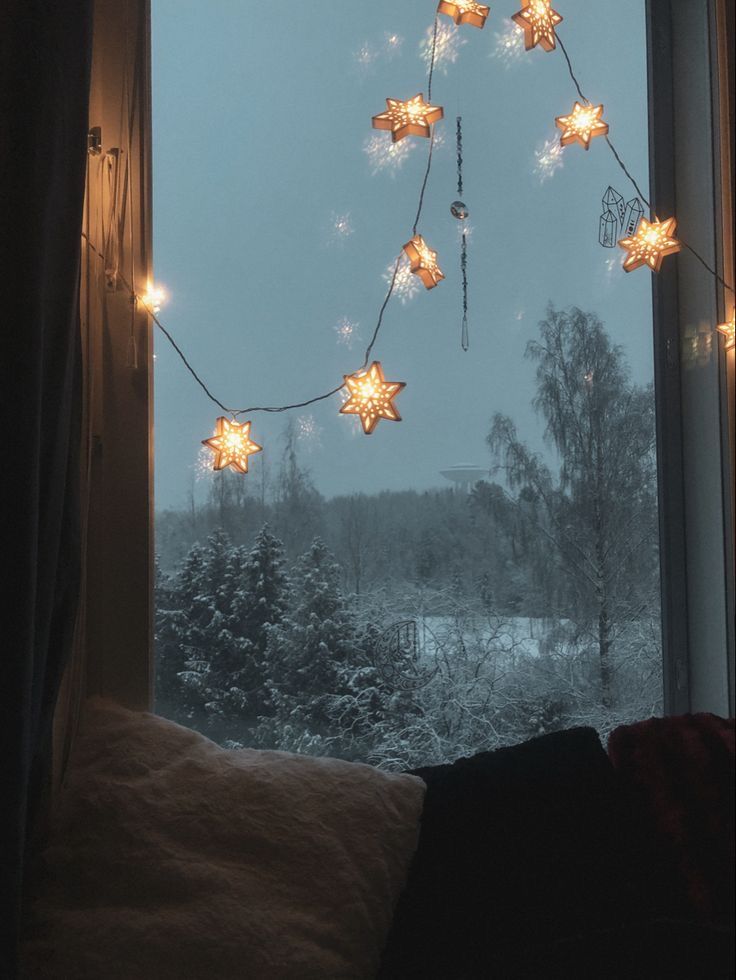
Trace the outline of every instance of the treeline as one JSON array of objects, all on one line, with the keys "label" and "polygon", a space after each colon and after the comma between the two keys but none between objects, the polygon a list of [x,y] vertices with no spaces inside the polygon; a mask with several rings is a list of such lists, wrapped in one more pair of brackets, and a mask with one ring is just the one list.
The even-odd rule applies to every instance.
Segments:
[{"label": "treeline", "polygon": [[[604,698],[594,649],[566,623],[548,623],[541,642],[530,644],[517,623],[464,596],[457,584],[423,593],[430,596],[430,606],[448,609],[447,616],[423,618],[427,608],[407,591],[399,595],[384,589],[368,596],[345,595],[340,585],[340,569],[323,541],[316,539],[294,563],[287,562],[281,542],[264,526],[250,548],[234,545],[221,529],[192,547],[173,576],[159,572],[156,591],[156,711],[231,747],[246,746],[337,756],[395,769],[445,761],[571,725],[594,724],[603,734],[619,723],[649,714],[657,705],[657,637],[630,636],[611,659],[616,678],[610,703]],[[396,624],[398,607],[404,624]]]},{"label": "treeline", "polygon": [[374,662],[378,630],[359,618],[339,587],[339,568],[324,543],[318,539],[288,569],[282,544],[266,526],[259,532],[251,549],[234,545],[222,529],[212,534],[203,545],[194,544],[174,576],[158,575],[156,599],[156,708],[160,713],[206,733],[221,743],[363,758],[375,747],[375,737],[390,715],[406,724],[412,711],[405,698],[385,683]]},{"label": "treeline", "polygon": [[[380,761],[441,759],[528,732],[535,725],[593,723],[604,731],[610,721],[657,710],[662,689],[655,426],[653,388],[634,385],[625,359],[595,314],[550,308],[526,354],[536,365],[537,393],[534,401],[560,465],[555,469],[527,448],[512,419],[496,413],[488,429],[489,471],[499,476],[476,484],[469,495],[449,489],[361,494],[324,499],[299,461],[294,429],[287,429],[281,466],[269,487],[229,473],[212,474],[207,504],[158,515],[156,531],[162,574],[158,595],[159,686],[177,712],[175,695],[184,696],[185,719],[228,739],[243,726],[251,743],[327,751]],[[376,671],[376,640],[397,620],[424,621],[433,616],[453,624],[433,647],[435,675],[419,693],[408,694]],[[535,654],[516,643],[514,622],[518,616],[546,620],[544,637]],[[257,590],[274,588],[270,599]],[[231,719],[217,730],[217,719]]]},{"label": "treeline", "polygon": [[449,489],[358,494],[325,499],[313,488],[306,471],[292,472],[291,486],[268,502],[243,493],[243,477],[223,472],[215,474],[208,504],[186,511],[166,511],[156,516],[156,547],[162,569],[173,570],[195,542],[204,540],[216,530],[224,530],[235,544],[250,544],[261,525],[267,523],[283,543],[287,560],[296,559],[317,536],[326,543],[338,563],[341,589],[359,595],[396,584],[436,590],[453,583],[509,615],[545,615],[545,597],[530,584],[523,566],[529,546],[528,534],[516,517],[516,505],[505,496],[500,486],[486,482],[479,483],[470,495]]}]

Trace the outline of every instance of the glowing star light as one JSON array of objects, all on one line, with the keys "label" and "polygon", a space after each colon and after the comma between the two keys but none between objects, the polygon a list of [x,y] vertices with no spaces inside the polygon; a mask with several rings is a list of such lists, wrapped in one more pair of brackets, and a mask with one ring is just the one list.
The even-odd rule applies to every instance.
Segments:
[{"label": "glowing star light", "polygon": [[433,288],[445,277],[437,263],[437,253],[428,247],[422,236],[418,234],[402,247],[409,260],[411,272],[419,277],[427,289]]},{"label": "glowing star light", "polygon": [[345,385],[349,396],[339,410],[341,414],[355,414],[359,416],[365,434],[371,434],[380,420],[400,421],[401,417],[392,401],[405,386],[404,382],[387,382],[384,377],[380,362],[374,361],[368,369],[352,375],[344,376]]},{"label": "glowing star light", "polygon": [[387,110],[372,117],[372,124],[374,129],[390,131],[393,142],[397,142],[408,135],[413,135],[429,137],[431,133],[431,125],[443,117],[443,107],[426,104],[421,93],[406,101],[402,101],[386,98]]},{"label": "glowing star light", "polygon": [[565,146],[575,142],[580,143],[587,152],[592,138],[606,135],[609,131],[609,125],[602,120],[603,106],[583,105],[576,101],[572,111],[569,115],[556,117],[555,125],[563,131],[560,140],[561,145]]},{"label": "glowing star light", "polygon": [[213,469],[217,471],[229,467],[238,473],[247,473],[249,456],[262,451],[262,447],[250,439],[250,432],[251,422],[238,423],[235,419],[229,420],[224,417],[219,417],[216,422],[216,428],[214,436],[206,440],[202,440],[202,444],[214,452]]},{"label": "glowing star light", "polygon": [[437,11],[452,17],[456,25],[469,24],[478,28],[483,28],[490,11],[490,7],[479,3],[474,0],[440,0]]},{"label": "glowing star light", "polygon": [[736,309],[731,315],[731,319],[725,323],[718,325],[717,330],[725,337],[725,349],[728,350],[733,349],[736,343],[735,335],[736,331]]},{"label": "glowing star light", "polygon": [[681,244],[673,235],[676,228],[676,218],[669,218],[662,222],[656,220],[650,223],[646,219],[642,218],[637,229],[636,234],[631,237],[623,239],[618,242],[619,246],[628,252],[623,264],[624,271],[629,272],[647,264],[654,272],[659,272],[664,256],[680,252]]},{"label": "glowing star light", "polygon": [[155,286],[149,283],[146,293],[139,296],[140,301],[148,311],[157,316],[161,309],[168,297],[164,288],[160,286]]},{"label": "glowing star light", "polygon": [[512,16],[512,20],[524,30],[524,41],[526,50],[530,50],[538,45],[548,52],[554,50],[556,42],[555,27],[564,19],[550,6],[550,0],[528,0],[520,10]]}]

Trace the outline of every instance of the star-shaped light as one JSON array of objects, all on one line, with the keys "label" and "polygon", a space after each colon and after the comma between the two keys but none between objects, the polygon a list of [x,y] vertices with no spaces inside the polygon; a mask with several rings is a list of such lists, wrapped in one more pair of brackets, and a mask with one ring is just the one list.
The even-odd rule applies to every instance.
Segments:
[{"label": "star-shaped light", "polygon": [[629,272],[647,264],[653,271],[658,272],[665,256],[679,252],[682,244],[673,236],[676,228],[676,218],[669,218],[662,222],[656,221],[650,223],[643,216],[634,236],[618,241],[619,246],[628,252],[623,264],[624,271]]},{"label": "star-shaped light", "polygon": [[409,259],[411,272],[419,277],[427,289],[433,288],[445,277],[437,263],[437,252],[429,248],[421,235],[415,234],[410,241],[403,246],[403,250]]},{"label": "star-shaped light", "polygon": [[474,0],[440,0],[437,11],[452,17],[456,25],[468,24],[482,29],[489,14],[491,7],[479,3]]},{"label": "star-shaped light", "polygon": [[577,142],[581,144],[587,152],[592,138],[605,135],[609,132],[609,125],[602,120],[603,106],[584,105],[576,101],[571,113],[565,116],[556,117],[555,125],[563,131],[560,140],[562,146]]},{"label": "star-shaped light", "polygon": [[718,325],[717,330],[725,337],[725,349],[728,350],[733,349],[736,343],[735,335],[736,333],[736,310],[734,310],[731,315],[731,319],[725,323]]},{"label": "star-shaped light", "polygon": [[551,0],[527,0],[522,9],[512,16],[512,20],[524,30],[524,40],[526,50],[530,50],[538,45],[548,52],[554,50],[556,42],[555,28],[563,19],[550,5]]},{"label": "star-shaped light", "polygon": [[217,471],[229,467],[238,473],[247,473],[249,456],[262,451],[262,447],[250,439],[250,432],[251,422],[238,423],[235,419],[230,420],[225,417],[219,417],[216,422],[216,428],[214,436],[201,442],[214,452],[213,469]]},{"label": "star-shaped light", "polygon": [[380,420],[401,421],[401,416],[392,401],[405,386],[404,382],[386,382],[380,362],[374,361],[367,370],[343,377],[349,397],[340,408],[341,414],[355,414],[359,416],[365,434],[371,434]]},{"label": "star-shaped light", "polygon": [[140,301],[146,309],[156,315],[160,312],[162,305],[164,305],[168,298],[167,292],[163,287],[149,283],[146,292],[138,297]]},{"label": "star-shaped light", "polygon": [[403,101],[386,98],[387,110],[372,117],[372,128],[391,131],[392,142],[397,142],[408,135],[424,136],[428,138],[431,134],[430,126],[443,117],[443,108],[426,103],[421,92],[411,99]]}]

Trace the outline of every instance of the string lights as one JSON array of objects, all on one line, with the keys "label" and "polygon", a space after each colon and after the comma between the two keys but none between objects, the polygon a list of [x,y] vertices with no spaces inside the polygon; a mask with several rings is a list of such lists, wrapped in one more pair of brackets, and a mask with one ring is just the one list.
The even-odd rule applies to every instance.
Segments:
[{"label": "string lights", "polygon": [[474,0],[440,0],[438,7],[438,13],[445,14],[453,18],[456,25],[468,24],[482,29],[490,12],[490,7],[479,3]]},{"label": "string lights", "polygon": [[405,386],[405,382],[386,382],[380,362],[374,361],[367,370],[362,370],[352,375],[345,375],[344,380],[349,397],[340,408],[340,414],[358,414],[365,434],[370,435],[380,420],[401,421],[401,416],[392,401]]},{"label": "string lights", "polygon": [[251,421],[240,423],[234,419],[230,420],[225,417],[219,417],[216,422],[215,434],[210,438],[202,440],[202,444],[210,449],[214,453],[213,468],[216,472],[228,467],[234,471],[244,474],[248,472],[248,462],[251,455],[262,451],[262,447],[250,439]]},{"label": "string lights", "polygon": [[403,246],[403,250],[409,260],[411,272],[420,278],[427,290],[433,288],[445,277],[437,262],[437,252],[429,248],[421,234],[416,234]]},{"label": "string lights", "polygon": [[390,98],[386,99],[387,107],[386,111],[372,117],[372,124],[374,129],[390,131],[393,142],[397,142],[408,135],[413,135],[430,138],[432,124],[443,118],[443,108],[439,106],[434,106],[424,101],[423,94],[419,93],[414,97],[406,101],[395,100]]},{"label": "string lights", "polygon": [[592,138],[607,135],[609,131],[609,125],[602,120],[603,105],[594,106],[586,104],[584,105],[576,101],[570,115],[556,117],[555,122],[556,126],[562,130],[560,142],[563,147],[577,141],[587,152]]},{"label": "string lights", "polygon": [[627,251],[623,264],[624,271],[629,272],[647,264],[655,273],[660,270],[663,259],[668,255],[681,251],[681,243],[673,236],[676,228],[676,218],[669,218],[662,222],[657,221],[651,222],[642,217],[636,232],[633,236],[619,241],[619,246]]},{"label": "string lights", "polygon": [[554,50],[556,41],[555,27],[564,20],[551,6],[550,0],[528,0],[520,10],[512,16],[512,20],[524,30],[524,41],[526,50],[530,50],[538,45],[548,52]]},{"label": "string lights", "polygon": [[[83,234],[89,250],[114,271],[113,280],[128,289],[132,301],[142,304],[207,397],[226,414],[217,418],[214,436],[201,441],[212,454],[212,469],[248,473],[249,458],[263,449],[250,438],[251,421],[238,422],[238,417],[259,412],[278,413],[304,408],[340,393],[345,397],[339,413],[358,415],[365,434],[371,434],[380,420],[401,421],[394,401],[406,383],[385,381],[380,361],[370,360],[393,292],[402,295],[406,278],[418,277],[428,290],[433,288],[445,277],[437,262],[437,254],[417,231],[432,163],[434,124],[443,118],[443,107],[432,104],[432,80],[439,55],[438,28],[440,15],[450,16],[458,26],[465,24],[483,29],[491,8],[474,0],[439,0],[428,48],[427,102],[421,93],[406,101],[386,99],[387,110],[372,117],[372,128],[391,132],[391,143],[385,149],[395,156],[407,150],[409,145],[395,146],[409,134],[429,138],[429,152],[411,237],[385,276],[389,282],[361,369],[343,378],[343,383],[319,395],[289,404],[230,409],[211,392],[158,316],[167,296],[164,288],[150,283],[142,294],[135,289],[135,271],[129,284],[118,269],[119,240],[103,236],[102,252]],[[554,149],[577,142],[587,150],[593,137],[603,136],[616,161],[639,195],[624,207],[622,196],[610,188],[603,200],[600,243],[611,248],[616,240],[615,225],[628,235],[617,242],[626,252],[622,267],[628,272],[645,265],[657,273],[665,257],[686,248],[720,284],[733,294],[734,290],[691,246],[675,237],[676,218],[645,220],[640,201],[652,209],[609,138],[602,105],[594,106],[585,96],[574,73],[570,58],[555,29],[564,19],[551,7],[551,0],[522,0],[522,8],[510,18],[523,32],[526,51],[538,46],[549,53],[558,43],[580,100],[575,102],[571,113],[554,119],[562,134]],[[463,202],[461,117],[457,118],[458,198],[451,206],[452,215],[465,223],[469,211]],[[463,282],[463,349],[467,350],[467,234],[463,222],[461,262]],[[734,312],[728,321],[717,326],[726,350],[734,349]],[[343,236],[351,231],[349,216],[335,217],[336,229]],[[342,342],[352,339],[353,325],[346,321],[336,329]],[[398,35],[387,38],[387,43],[400,45]],[[119,223],[110,221],[111,229]]]}]

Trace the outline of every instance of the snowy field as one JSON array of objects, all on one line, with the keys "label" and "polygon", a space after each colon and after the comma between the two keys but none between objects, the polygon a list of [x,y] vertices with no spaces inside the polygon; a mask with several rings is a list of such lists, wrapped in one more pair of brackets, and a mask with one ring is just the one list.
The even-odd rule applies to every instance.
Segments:
[{"label": "snowy field", "polygon": [[[469,646],[483,646],[505,657],[540,657],[540,645],[551,629],[566,622],[546,618],[524,617],[493,618],[471,617],[459,621],[452,617],[436,616],[427,616],[417,620],[417,629],[420,661],[431,662],[437,653],[457,647],[459,641]],[[412,617],[406,616],[407,621]]]}]

